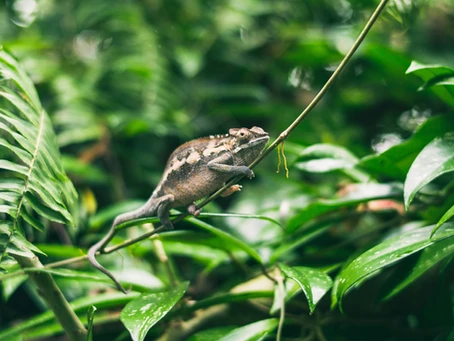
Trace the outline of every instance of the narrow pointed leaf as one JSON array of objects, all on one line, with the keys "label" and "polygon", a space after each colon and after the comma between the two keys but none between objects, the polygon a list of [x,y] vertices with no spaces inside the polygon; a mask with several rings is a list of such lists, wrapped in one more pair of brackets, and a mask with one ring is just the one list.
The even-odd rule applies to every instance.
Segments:
[{"label": "narrow pointed leaf", "polygon": [[235,329],[222,337],[217,340],[219,341],[255,341],[262,340],[273,331],[277,328],[278,323],[278,319],[269,319],[260,321],[241,327]]},{"label": "narrow pointed leaf", "polygon": [[328,144],[314,144],[304,149],[302,153],[299,156],[300,158],[304,157],[305,158],[315,158],[319,159],[323,158],[327,158],[339,160],[343,160],[351,164],[358,162],[358,158],[345,148],[336,145]]},{"label": "narrow pointed leaf", "polygon": [[258,262],[263,263],[261,256],[250,246],[244,242],[225,232],[212,226],[212,225],[206,223],[200,220],[193,218],[189,218],[188,220],[195,225],[217,236],[224,241],[227,245],[229,244],[244,251],[252,258]]},{"label": "narrow pointed leaf", "polygon": [[443,224],[454,215],[454,206],[447,210],[437,223],[431,234],[431,239],[434,234],[435,234],[439,227]]},{"label": "narrow pointed leaf", "polygon": [[93,332],[94,316],[97,309],[96,307],[92,305],[92,306],[89,307],[87,313],[87,341],[93,341]]},{"label": "narrow pointed leaf", "polygon": [[439,241],[441,241],[454,235],[454,223],[446,223],[440,232],[439,230],[432,240],[430,237],[433,226],[429,226],[422,228],[415,228],[385,240],[356,258],[346,267],[341,271],[335,280],[332,299],[334,305],[339,302],[341,304],[342,299],[346,292],[359,282],[375,274],[383,268],[399,261]]},{"label": "narrow pointed leaf", "polygon": [[339,199],[323,200],[319,200],[312,203],[303,209],[295,216],[290,220],[287,227],[287,231],[291,232],[295,230],[303,224],[319,216],[342,208],[356,205],[360,203],[373,200],[390,198],[399,196],[401,193],[400,186],[396,184],[387,184],[366,183],[362,184],[355,184],[355,190],[350,192],[349,194]]},{"label": "narrow pointed leaf", "polygon": [[414,282],[442,260],[454,255],[454,238],[447,238],[428,247],[421,252],[421,254],[416,263],[412,268],[410,272],[406,275],[404,280],[397,285],[386,295],[384,299],[388,299],[394,296],[400,292],[408,286]]}]

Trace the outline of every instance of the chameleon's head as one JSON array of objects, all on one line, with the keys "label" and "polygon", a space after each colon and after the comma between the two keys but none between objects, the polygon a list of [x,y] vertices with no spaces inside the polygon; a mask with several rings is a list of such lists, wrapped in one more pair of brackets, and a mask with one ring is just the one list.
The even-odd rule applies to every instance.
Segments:
[{"label": "chameleon's head", "polygon": [[265,147],[269,139],[268,133],[261,128],[255,126],[250,129],[246,128],[233,128],[229,130],[229,134],[232,138],[232,147],[231,151],[235,154],[238,153],[245,154],[249,154],[248,159],[254,160],[262,151]]}]

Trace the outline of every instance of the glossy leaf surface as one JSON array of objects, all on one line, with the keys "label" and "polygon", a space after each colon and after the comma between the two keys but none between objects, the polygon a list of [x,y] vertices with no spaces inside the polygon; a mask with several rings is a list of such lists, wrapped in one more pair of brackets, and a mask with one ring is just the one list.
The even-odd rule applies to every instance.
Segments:
[{"label": "glossy leaf surface", "polygon": [[130,333],[133,340],[136,341],[140,341],[144,340],[150,328],[163,318],[180,299],[184,295],[189,283],[186,282],[168,291],[158,293],[144,294],[128,303],[122,311],[120,316],[121,320]]}]

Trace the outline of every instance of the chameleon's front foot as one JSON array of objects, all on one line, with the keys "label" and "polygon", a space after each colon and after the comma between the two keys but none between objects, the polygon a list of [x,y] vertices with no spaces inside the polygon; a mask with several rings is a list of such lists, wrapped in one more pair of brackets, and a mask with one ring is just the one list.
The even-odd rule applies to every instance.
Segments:
[{"label": "chameleon's front foot", "polygon": [[250,179],[252,179],[255,175],[253,171],[249,167],[245,166],[236,166],[238,167],[237,170],[238,173],[243,175]]}]

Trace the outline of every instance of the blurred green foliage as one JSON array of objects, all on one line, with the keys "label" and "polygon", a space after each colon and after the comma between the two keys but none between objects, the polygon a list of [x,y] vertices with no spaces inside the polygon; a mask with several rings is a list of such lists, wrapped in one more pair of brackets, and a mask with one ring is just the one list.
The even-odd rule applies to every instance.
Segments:
[{"label": "blurred green foliage", "polygon": [[[99,259],[133,292],[127,296],[112,292],[112,285],[85,262],[71,263],[71,269],[48,269],[82,321],[93,327],[93,340],[167,340],[275,340],[283,301],[286,315],[282,340],[358,341],[363,340],[452,341],[453,311],[453,259],[454,171],[454,4],[449,0],[393,0],[389,4],[346,69],[310,115],[286,140],[285,149],[291,178],[276,173],[277,157],[273,152],[256,169],[257,178],[243,181],[243,193],[211,203],[203,210],[210,214],[178,223],[177,230],[159,235],[159,242],[147,240]],[[47,254],[39,257],[44,265],[84,254],[87,248],[102,237],[114,217],[137,206],[150,195],[159,180],[169,155],[178,145],[197,137],[227,132],[230,127],[261,125],[275,139],[311,101],[351,46],[378,2],[369,0],[329,0],[271,1],[249,0],[153,0],[107,1],[9,0],[0,4],[0,46],[20,62],[13,74],[24,72],[30,77],[54,128],[46,124],[47,140],[59,145],[62,157],[55,150],[50,154],[58,174],[63,167],[79,193],[79,207],[60,211],[72,215],[77,227],[66,226],[69,219],[54,219],[52,212],[35,210],[53,202],[41,192],[28,194],[30,203],[17,228],[11,228],[15,216],[1,210],[0,250],[2,263],[0,311],[0,339],[52,339],[63,331],[11,256],[18,250]],[[14,148],[27,149],[12,138],[11,125],[1,131],[0,158],[20,167],[31,163],[14,155]],[[25,99],[33,97],[33,88],[24,91],[2,71],[0,86]],[[135,226],[120,231],[112,245],[144,233],[150,226]],[[0,187],[0,207],[15,207],[8,186]],[[1,184],[12,183],[17,174],[0,166]],[[260,274],[265,266],[272,276],[288,278],[279,286]],[[129,314],[131,307],[148,307],[155,299],[157,307]],[[2,97],[0,110],[13,110]],[[40,131],[32,119],[29,131]],[[14,115],[22,116],[21,106],[15,107]],[[45,169],[43,161],[36,166],[38,173]],[[0,122],[4,125],[7,115],[0,112]],[[62,193],[75,195],[68,186]]]}]

